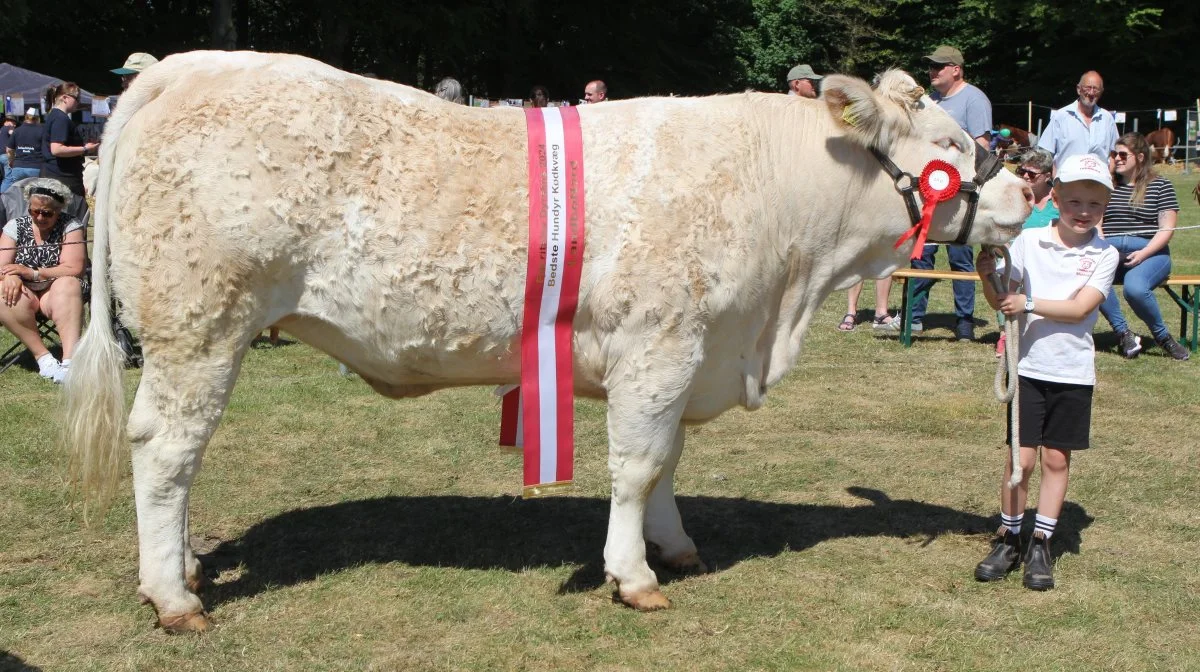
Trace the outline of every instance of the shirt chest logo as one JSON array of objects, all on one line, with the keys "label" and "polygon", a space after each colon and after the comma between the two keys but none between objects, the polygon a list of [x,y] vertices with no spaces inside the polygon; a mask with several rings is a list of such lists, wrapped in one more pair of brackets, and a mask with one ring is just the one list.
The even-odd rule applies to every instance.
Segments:
[{"label": "shirt chest logo", "polygon": [[1083,257],[1079,259],[1076,274],[1078,276],[1089,276],[1093,273],[1096,264],[1095,260],[1089,257]]}]

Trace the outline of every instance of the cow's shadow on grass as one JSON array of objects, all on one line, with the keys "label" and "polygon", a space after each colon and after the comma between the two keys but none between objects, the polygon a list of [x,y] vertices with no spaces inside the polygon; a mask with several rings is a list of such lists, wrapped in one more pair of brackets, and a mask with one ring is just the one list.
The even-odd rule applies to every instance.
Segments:
[{"label": "cow's shadow on grass", "polygon": [[[601,562],[610,505],[606,499],[558,498],[527,500],[504,497],[420,496],[372,499],[287,512],[255,525],[239,538],[223,542],[200,557],[210,578],[229,568],[241,567],[237,578],[211,586],[204,597],[210,606],[277,587],[305,582],[323,574],[370,563],[400,562],[410,565],[519,571],[525,568],[579,565],[577,571],[560,587],[563,592],[595,589],[605,581]],[[715,497],[678,497],[678,504],[686,526],[709,567],[718,572],[747,559],[806,549],[824,541],[849,537],[892,536],[930,544],[941,534],[988,534],[997,527],[997,519],[912,500],[893,500],[879,490],[853,487],[847,491],[865,501],[857,506],[788,504]],[[1067,501],[1060,517],[1060,531],[1053,536],[1054,555],[1079,552],[1080,532],[1094,520],[1080,506]],[[656,566],[662,584],[681,578]],[[986,548],[981,537],[981,558]]]}]

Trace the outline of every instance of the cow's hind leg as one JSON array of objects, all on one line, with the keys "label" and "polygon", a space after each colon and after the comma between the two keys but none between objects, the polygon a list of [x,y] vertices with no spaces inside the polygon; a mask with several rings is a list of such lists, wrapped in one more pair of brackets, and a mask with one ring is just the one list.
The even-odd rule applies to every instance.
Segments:
[{"label": "cow's hind leg", "polygon": [[683,400],[668,402],[647,390],[647,386],[632,384],[625,390],[610,390],[608,416],[609,464],[612,486],[610,517],[604,554],[606,575],[618,584],[618,595],[625,604],[640,610],[654,610],[670,607],[669,600],[661,593],[656,576],[647,563],[644,530],[648,500],[664,472],[674,445],[674,437],[682,411]]},{"label": "cow's hind leg", "polygon": [[674,472],[681,455],[686,431],[684,425],[678,424],[675,430],[670,452],[662,467],[662,473],[649,497],[644,526],[644,537],[647,543],[657,548],[659,558],[668,568],[681,573],[702,573],[708,570],[700,558],[694,543],[684,530],[674,495]]},{"label": "cow's hind leg", "polygon": [[221,417],[236,378],[244,348],[210,347],[190,358],[166,359],[148,356],[130,418],[130,430],[139,545],[139,597],[154,606],[161,626],[169,632],[204,631],[210,623],[194,590],[199,587],[200,567],[187,541],[189,488],[200,468],[204,450]]}]

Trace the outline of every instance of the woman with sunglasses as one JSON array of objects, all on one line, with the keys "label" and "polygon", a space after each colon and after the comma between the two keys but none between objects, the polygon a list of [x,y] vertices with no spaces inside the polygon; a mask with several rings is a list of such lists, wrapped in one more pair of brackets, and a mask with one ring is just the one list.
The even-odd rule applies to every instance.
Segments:
[{"label": "woman with sunglasses", "polygon": [[[75,347],[80,337],[84,298],[89,290],[89,276],[86,270],[85,226],[80,221],[63,212],[74,196],[66,186],[53,179],[37,178],[24,185],[23,193],[29,205],[27,214],[15,218],[6,223],[0,235],[0,323],[15,335],[36,358],[41,377],[60,384],[67,374]],[[63,359],[61,363],[46,348],[39,335],[36,318],[39,312],[53,320],[61,340]]]},{"label": "woman with sunglasses", "polygon": [[[1172,184],[1154,172],[1148,143],[1140,133],[1127,133],[1119,138],[1109,158],[1116,186],[1104,215],[1102,234],[1121,254],[1114,284],[1123,283],[1123,295],[1134,312],[1147,326],[1158,345],[1175,360],[1187,360],[1190,352],[1173,339],[1162,317],[1154,292],[1155,288],[1168,278],[1171,268],[1169,244],[1176,226],[1179,206]],[[1114,287],[1099,308],[1117,335],[1122,355],[1132,360],[1142,350],[1141,339],[1132,332],[1124,317]]]},{"label": "woman with sunglasses", "polygon": [[1032,148],[1024,151],[1019,158],[1019,167],[1015,172],[1034,193],[1032,213],[1023,225],[1023,229],[1039,228],[1047,226],[1059,216],[1059,211],[1051,197],[1052,177],[1054,158],[1050,152],[1039,148]]},{"label": "woman with sunglasses", "polygon": [[55,179],[67,185],[74,194],[81,198],[85,196],[83,177],[84,155],[96,153],[99,143],[85,143],[70,115],[78,108],[80,88],[74,82],[65,82],[47,89],[46,103],[50,110],[45,119],[42,144],[43,164],[40,176]]}]

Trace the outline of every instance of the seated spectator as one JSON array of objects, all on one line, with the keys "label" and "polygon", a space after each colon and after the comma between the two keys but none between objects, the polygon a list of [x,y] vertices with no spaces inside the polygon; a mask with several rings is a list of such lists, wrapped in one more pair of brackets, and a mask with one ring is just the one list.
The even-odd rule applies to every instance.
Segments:
[{"label": "seated spectator", "polygon": [[[61,384],[69,370],[72,354],[80,337],[83,309],[83,298],[89,291],[90,280],[86,271],[85,225],[63,212],[74,197],[69,188],[54,179],[40,178],[29,181],[23,190],[28,206],[27,212],[6,222],[0,235],[0,323],[14,334],[30,351],[37,361],[41,377]],[[62,342],[63,359],[61,364],[42,342],[37,329],[36,317],[39,312],[53,320]]]},{"label": "seated spectator", "polygon": [[530,94],[530,98],[532,102],[532,106],[536,108],[543,108],[547,106],[549,99],[549,95],[547,87],[539,84],[534,86],[531,90]]},{"label": "seated spectator", "polygon": [[[1123,294],[1131,309],[1145,324],[1156,342],[1168,356],[1181,361],[1189,359],[1189,351],[1173,338],[1163,319],[1155,295],[1155,288],[1168,278],[1171,270],[1170,243],[1174,233],[1180,208],[1172,184],[1154,171],[1150,147],[1144,136],[1135,132],[1122,135],[1109,155],[1116,185],[1103,217],[1103,237],[1119,251],[1121,260],[1113,284],[1123,284]],[[1142,349],[1141,338],[1133,333],[1123,314],[1114,286],[1099,309],[1117,334],[1121,353],[1127,359],[1134,359]]]}]

